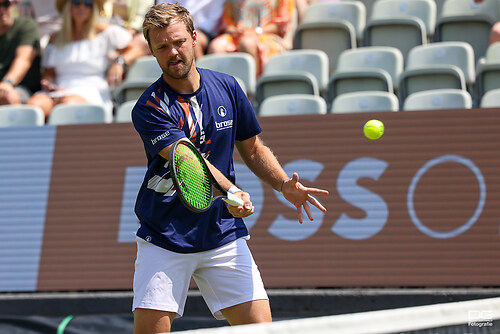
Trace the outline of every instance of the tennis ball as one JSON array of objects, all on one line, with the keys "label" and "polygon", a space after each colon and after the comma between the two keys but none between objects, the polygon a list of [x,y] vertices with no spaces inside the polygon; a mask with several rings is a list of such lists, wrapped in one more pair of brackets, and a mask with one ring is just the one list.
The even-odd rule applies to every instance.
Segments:
[{"label": "tennis ball", "polygon": [[381,137],[384,133],[384,125],[381,121],[377,120],[369,120],[369,121],[365,123],[363,130],[366,137],[372,140],[375,140]]}]

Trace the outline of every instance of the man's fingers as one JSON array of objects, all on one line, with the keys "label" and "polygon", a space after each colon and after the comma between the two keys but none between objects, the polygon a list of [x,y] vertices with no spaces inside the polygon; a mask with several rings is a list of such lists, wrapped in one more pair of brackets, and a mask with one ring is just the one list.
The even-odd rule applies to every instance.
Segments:
[{"label": "man's fingers", "polygon": [[303,206],[310,221],[313,221],[314,220],[309,204],[306,202],[304,202]]},{"label": "man's fingers", "polygon": [[317,199],[310,195],[308,197],[308,201],[316,207],[323,212],[326,212],[327,210]]},{"label": "man's fingers", "polygon": [[303,223],[303,218],[302,207],[300,204],[297,208],[297,214],[300,225],[301,224]]},{"label": "man's fingers", "polygon": [[228,209],[228,210],[233,217],[240,218],[244,218],[249,216],[253,214],[254,213],[254,209],[253,205],[250,205],[249,208],[246,204],[243,206],[238,207],[227,205]]},{"label": "man's fingers", "polygon": [[329,195],[329,191],[321,189],[315,188],[307,188],[307,192],[310,194],[317,195]]}]

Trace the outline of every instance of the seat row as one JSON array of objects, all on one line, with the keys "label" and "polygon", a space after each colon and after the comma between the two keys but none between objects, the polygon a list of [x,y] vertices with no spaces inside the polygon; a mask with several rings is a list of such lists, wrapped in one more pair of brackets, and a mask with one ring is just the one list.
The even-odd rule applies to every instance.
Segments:
[{"label": "seat row", "polygon": [[[288,94],[272,96],[264,100],[259,110],[259,116],[285,116],[315,114],[340,113],[412,111],[419,110],[467,109],[473,108],[472,99],[469,93],[460,89],[436,89],[417,92],[409,95],[401,108],[398,98],[394,93],[382,91],[366,91],[340,94],[329,107],[325,100],[318,95],[304,94]],[[117,110],[113,118],[106,109],[100,106],[88,104],[74,105],[61,104],[50,115],[47,124],[54,125],[124,122],[131,122],[131,111],[137,100],[124,102]],[[7,106],[0,106],[0,127],[17,126],[41,126],[45,124],[44,115],[41,109],[35,106],[25,105],[11,105]],[[500,107],[500,89],[495,89],[486,93],[480,104],[482,108],[489,108]]]},{"label": "seat row", "polygon": [[[439,90],[416,92],[418,93],[410,94],[401,108],[397,97],[394,93],[379,91],[369,91],[345,93],[336,98],[331,106],[327,106],[326,102],[323,98],[316,96],[304,94],[279,95],[271,97],[263,101],[259,115],[262,116],[276,116],[280,115],[285,116],[304,114],[321,114],[332,113],[336,114],[345,113],[374,112],[390,112],[424,110],[465,109],[472,109],[472,100],[470,94],[465,91],[457,89],[439,89]],[[497,107],[500,104],[500,90],[498,90],[496,98]]]},{"label": "seat row", "polygon": [[[397,97],[394,93],[379,91],[367,91],[346,93],[338,96],[333,102],[331,106],[327,106],[326,102],[322,97],[306,94],[290,94],[273,96],[263,101],[259,113],[260,116],[284,116],[310,114],[321,114],[332,113],[337,114],[344,113],[377,112],[415,111],[422,110],[471,109],[473,106],[471,95],[466,91],[459,89],[438,89],[417,92],[409,95],[401,106]],[[495,89],[486,93],[481,103],[481,108],[496,108],[500,107],[500,89]]]},{"label": "seat row", "polygon": [[136,101],[129,101],[120,105],[114,116],[110,110],[100,105],[86,104],[60,104],[55,106],[46,123],[43,111],[39,107],[32,105],[8,105],[0,106],[0,127],[17,126],[42,126],[46,124],[53,125],[85,124],[96,123],[128,122],[131,121],[130,113]]}]

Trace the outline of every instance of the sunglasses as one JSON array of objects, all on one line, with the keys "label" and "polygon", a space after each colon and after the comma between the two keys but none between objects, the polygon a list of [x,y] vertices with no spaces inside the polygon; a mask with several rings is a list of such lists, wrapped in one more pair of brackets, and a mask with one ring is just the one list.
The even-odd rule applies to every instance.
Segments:
[{"label": "sunglasses", "polygon": [[85,6],[89,6],[89,7],[93,6],[93,0],[72,0],[72,4],[76,6],[81,5],[79,4],[84,4]]},{"label": "sunglasses", "polygon": [[7,8],[8,8],[13,4],[9,1],[5,1],[7,2],[0,2],[0,7]]}]

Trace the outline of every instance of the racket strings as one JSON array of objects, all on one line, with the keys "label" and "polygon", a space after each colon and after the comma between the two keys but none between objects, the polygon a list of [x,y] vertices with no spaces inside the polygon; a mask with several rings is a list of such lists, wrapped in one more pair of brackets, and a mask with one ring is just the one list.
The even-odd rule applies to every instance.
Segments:
[{"label": "racket strings", "polygon": [[204,164],[200,160],[202,157],[193,152],[189,146],[185,145],[178,145],[175,152],[174,161],[176,168],[180,189],[186,200],[194,207],[198,209],[204,209],[210,205],[212,197],[211,180],[209,172],[204,168]]}]

